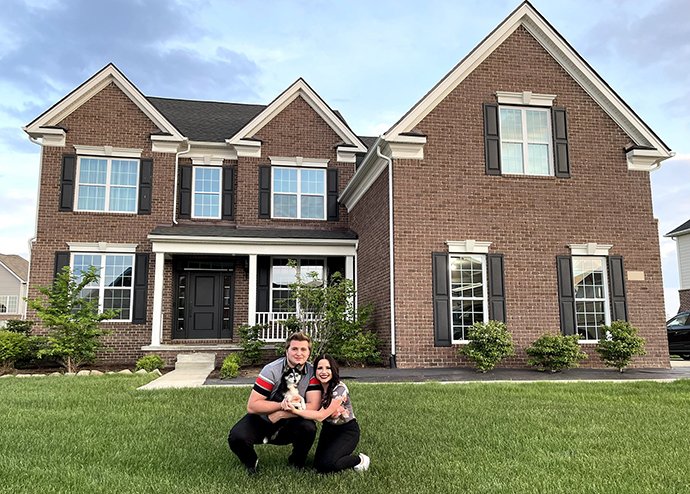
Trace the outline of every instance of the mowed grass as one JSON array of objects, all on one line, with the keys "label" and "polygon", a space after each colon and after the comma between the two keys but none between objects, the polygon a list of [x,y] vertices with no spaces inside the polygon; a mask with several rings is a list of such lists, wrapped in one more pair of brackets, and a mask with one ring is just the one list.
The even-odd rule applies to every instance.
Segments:
[{"label": "mowed grass", "polygon": [[228,429],[243,415],[249,388],[202,388],[185,390],[137,391],[150,377],[106,376],[95,378],[0,379],[0,492],[15,493],[378,493],[638,493],[690,492],[690,380],[672,383],[589,383],[373,385],[350,383],[356,413],[364,433],[358,450],[371,455],[372,469],[364,473],[348,472],[327,476],[293,470],[287,466],[288,447],[258,446],[260,474],[249,478],[225,443]]}]

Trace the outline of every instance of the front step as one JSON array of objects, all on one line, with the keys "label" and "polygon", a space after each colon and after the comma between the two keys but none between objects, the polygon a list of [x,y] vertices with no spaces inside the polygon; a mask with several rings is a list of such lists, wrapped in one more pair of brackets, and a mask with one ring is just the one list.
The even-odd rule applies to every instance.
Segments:
[{"label": "front step", "polygon": [[178,354],[175,366],[176,369],[183,367],[196,366],[203,368],[210,366],[211,369],[215,368],[216,353],[205,353],[199,352],[197,353],[182,353]]},{"label": "front step", "polygon": [[203,385],[208,375],[215,369],[215,353],[182,353],[178,355],[174,370],[143,386],[138,389],[153,389],[176,388],[197,387]]}]

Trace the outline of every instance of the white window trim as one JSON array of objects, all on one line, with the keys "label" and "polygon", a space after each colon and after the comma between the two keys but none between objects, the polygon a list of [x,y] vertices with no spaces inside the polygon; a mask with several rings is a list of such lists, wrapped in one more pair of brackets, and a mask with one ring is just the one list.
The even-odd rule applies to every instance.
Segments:
[{"label": "white window trim", "polygon": [[[15,315],[20,314],[19,299],[19,295],[0,295],[0,305],[4,305],[6,310],[5,312],[0,312],[0,315]],[[14,301],[14,311],[10,310],[11,306],[10,304],[10,300]]]},{"label": "white window trim", "polygon": [[[570,257],[589,257],[603,259],[603,277],[602,282],[604,294],[604,307],[605,325],[610,326],[611,322],[610,297],[609,290],[608,267],[607,256],[603,255],[584,255],[574,254]],[[579,336],[579,333],[577,323],[577,302],[594,302],[599,301],[602,299],[578,298],[576,296],[575,284],[573,279],[573,283],[575,310],[575,330]],[[586,339],[578,338],[578,344],[597,344],[601,339]]]},{"label": "white window trim", "polygon": [[[305,167],[293,166],[271,166],[271,218],[276,219],[288,219],[308,221],[325,221],[327,218],[327,172],[325,168],[321,168],[324,174],[324,185],[323,194],[302,193],[302,179],[301,175]],[[297,193],[274,192],[274,174],[276,169],[297,170]],[[296,217],[275,216],[275,194],[290,195],[296,195],[297,199],[297,213]],[[302,218],[301,201],[302,196],[313,197],[323,197],[323,216],[320,218]]]},{"label": "white window trim", "polygon": [[499,105],[528,106],[533,106],[552,107],[556,96],[557,95],[549,94],[534,93],[530,91],[515,92],[501,91],[497,91],[496,94]]},{"label": "white window trim", "polygon": [[129,319],[107,319],[102,322],[115,323],[131,323],[132,321],[134,300],[134,283],[136,268],[136,255],[128,252],[77,252],[70,254],[70,268],[73,273],[74,271],[74,256],[77,255],[90,255],[89,254],[101,256],[101,266],[97,269],[99,276],[98,282],[99,284],[99,289],[98,312],[102,314],[104,307],[104,296],[106,287],[104,285],[104,278],[103,274],[105,270],[106,258],[109,255],[129,255],[132,260],[132,283],[130,289],[130,296]]},{"label": "white window trim", "polygon": [[[197,219],[221,219],[222,215],[223,176],[222,169],[218,167],[210,166],[202,166],[194,165],[192,168],[193,173],[192,180],[192,190],[191,213],[191,217]],[[219,192],[217,193],[218,197],[218,216],[199,216],[195,215],[195,207],[197,190],[195,190],[197,169],[215,169],[219,170]],[[212,195],[216,195],[216,193],[208,192],[198,192],[201,194]]]},{"label": "white window trim", "polygon": [[310,167],[327,168],[330,159],[305,158],[300,156],[294,157],[277,157],[269,156],[270,161],[272,166],[287,167]]},{"label": "white window trim", "polygon": [[[482,267],[482,275],[483,287],[482,294],[484,323],[489,320],[488,308],[489,304],[488,300],[487,255],[484,253],[468,252],[458,252],[454,253],[449,253],[448,260],[448,270],[447,274],[448,278],[449,296],[449,314],[450,330],[451,344],[457,344],[461,345],[468,344],[471,340],[464,339],[454,340],[453,313],[453,300],[465,300],[465,298],[453,297],[452,286],[452,277],[451,272],[452,268],[451,259],[461,257],[472,257],[481,261]],[[476,300],[474,297],[472,300]]]},{"label": "white window trim", "polygon": [[571,256],[587,256],[608,257],[611,249],[614,246],[610,244],[600,244],[593,242],[578,244],[568,244],[571,252]]},{"label": "white window trim", "polygon": [[[77,161],[74,192],[74,210],[83,212],[104,213],[130,215],[138,213],[139,187],[141,162],[138,158],[122,156],[115,156],[109,157],[107,156],[79,155]],[[112,160],[118,160],[137,161],[136,172],[136,179],[134,203],[134,207],[132,211],[114,211],[109,209],[110,201],[110,193],[112,187],[121,188],[130,188],[133,186],[115,186],[111,185]],[[106,160],[106,185],[83,183],[79,180],[82,159],[91,159]],[[105,187],[104,210],[79,209],[79,191],[81,185],[94,185],[100,187]]]},{"label": "white window trim", "polygon": [[111,157],[116,158],[140,159],[143,149],[131,148],[122,148],[110,146],[96,146],[74,145],[75,150],[77,155],[87,157]]},{"label": "white window trim", "polygon": [[98,253],[105,252],[125,254],[128,253],[135,253],[138,244],[132,244],[100,242],[95,243],[67,242],[70,252],[89,253]]},{"label": "white window trim", "polygon": [[[275,256],[270,258],[269,285],[269,312],[274,312],[273,301],[273,294],[274,290],[283,291],[287,291],[290,289],[274,289],[273,284],[273,276],[274,260],[286,260],[293,259],[282,256]],[[302,260],[318,261],[322,261],[323,273],[323,280],[324,284],[328,275],[326,271],[327,267],[326,258],[318,257],[306,257],[302,258],[296,258],[295,260],[297,263],[296,273],[298,276],[302,276]],[[297,299],[296,304],[296,313],[300,312],[299,302]],[[314,266],[306,266],[310,268]]]},{"label": "white window trim", "polygon": [[473,240],[455,241],[449,241],[445,241],[448,247],[448,252],[452,254],[458,253],[459,254],[488,254],[490,246],[492,242],[485,242]]},{"label": "white window trim", "polygon": [[[501,174],[511,176],[542,176],[547,177],[555,175],[553,154],[554,150],[553,133],[551,113],[548,109],[542,107],[530,106],[506,105],[500,105],[498,122],[499,126],[499,145],[502,147],[503,142],[510,143],[518,143],[522,144],[522,173],[504,171],[503,160],[503,156],[501,152]],[[535,111],[547,113],[547,131],[548,139],[546,143],[539,143],[533,142],[533,144],[546,144],[548,147],[547,156],[549,169],[547,174],[539,174],[527,173],[526,170],[528,159],[528,149],[527,124],[526,111]],[[521,111],[522,132],[523,136],[522,140],[508,140],[503,137],[503,132],[500,113],[502,109],[513,109]]]}]

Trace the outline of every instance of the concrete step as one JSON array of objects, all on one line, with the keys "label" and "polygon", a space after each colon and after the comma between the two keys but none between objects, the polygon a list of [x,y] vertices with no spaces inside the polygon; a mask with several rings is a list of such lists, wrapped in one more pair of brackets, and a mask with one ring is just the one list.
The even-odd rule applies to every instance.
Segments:
[{"label": "concrete step", "polygon": [[215,368],[216,353],[211,353],[199,352],[197,353],[182,353],[178,354],[175,366],[176,369],[192,367],[206,368],[210,367],[211,369]]}]

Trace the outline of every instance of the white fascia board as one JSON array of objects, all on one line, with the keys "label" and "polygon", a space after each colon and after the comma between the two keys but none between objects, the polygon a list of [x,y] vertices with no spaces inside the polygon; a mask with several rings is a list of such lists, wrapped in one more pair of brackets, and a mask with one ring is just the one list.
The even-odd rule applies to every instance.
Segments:
[{"label": "white fascia board", "polygon": [[48,128],[44,127],[32,128],[26,126],[22,128],[31,138],[37,139],[41,139],[41,145],[47,147],[64,147],[66,144],[66,131],[61,128]]},{"label": "white fascia board", "polygon": [[386,138],[386,139],[391,151],[391,158],[396,159],[409,159],[422,160],[424,157],[424,145],[426,144],[427,140],[426,136],[397,135],[394,140]]},{"label": "white fascia board", "polygon": [[683,230],[676,232],[675,232],[672,234],[667,234],[664,235],[662,236],[670,238],[675,239],[676,237],[683,236],[689,234],[690,234],[690,229],[685,229],[687,230]]},{"label": "white fascia board", "polygon": [[658,169],[660,166],[662,160],[669,158],[666,156],[657,149],[631,149],[626,154],[627,164],[629,170],[646,171],[652,171]]},{"label": "white fascia board", "polygon": [[29,124],[23,129],[30,135],[42,132],[41,127],[50,127],[58,124],[92,97],[111,83],[115,83],[139,108],[158,128],[180,141],[184,139],[177,129],[165,118],[127,78],[111,63],[98,72]]},{"label": "white fascia board", "polygon": [[227,141],[231,144],[238,144],[242,140],[253,136],[298,97],[302,97],[316,112],[336,133],[343,141],[356,147],[356,151],[363,152],[367,150],[359,138],[354,134],[324,101],[304,80],[300,78],[273,101],[264,110]]},{"label": "white fascia board", "polygon": [[236,149],[226,143],[190,141],[190,147],[188,152],[186,152],[184,157],[191,158],[193,164],[206,165],[222,165],[223,160],[237,160],[238,156]]},{"label": "white fascia board", "polygon": [[12,270],[5,264],[1,261],[0,262],[0,267],[2,267],[15,277],[18,281],[25,284],[26,282],[26,280],[24,280],[21,278]]},{"label": "white fascia board", "polygon": [[376,151],[377,147],[381,147],[382,154],[391,157],[391,151],[388,143],[379,137],[369,150],[358,168],[337,200],[351,211],[357,203],[385,169],[387,166],[387,161],[379,157]]},{"label": "white fascia board", "polygon": [[356,163],[356,153],[359,152],[357,149],[350,146],[338,146],[336,150],[337,152],[337,162],[344,163]]},{"label": "white fascia board", "polygon": [[529,32],[566,71],[632,139],[637,145],[654,147],[663,159],[669,158],[673,155],[670,150],[651,130],[589,66],[548,23],[531,5],[525,2],[510,15],[465,58],[457,65],[404,116],[390,129],[383,135],[388,139],[397,140],[397,136],[403,133],[412,131],[419,122],[425,117],[503,42],[521,25]]},{"label": "white fascia board", "polygon": [[176,137],[168,135],[157,135],[153,134],[150,138],[152,142],[152,151],[160,153],[176,153],[182,149],[182,145],[187,141],[185,139],[181,140]]},{"label": "white fascia board", "polygon": [[237,139],[235,143],[232,139],[226,139],[226,144],[233,146],[238,157],[261,158],[261,148],[262,144],[261,141],[244,139]]},{"label": "white fascia board", "polygon": [[311,239],[261,238],[226,238],[216,237],[148,236],[152,243],[152,252],[161,252],[169,254],[195,254],[252,255],[310,256],[355,256],[357,249],[357,240]]}]

